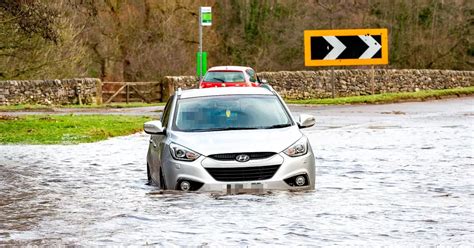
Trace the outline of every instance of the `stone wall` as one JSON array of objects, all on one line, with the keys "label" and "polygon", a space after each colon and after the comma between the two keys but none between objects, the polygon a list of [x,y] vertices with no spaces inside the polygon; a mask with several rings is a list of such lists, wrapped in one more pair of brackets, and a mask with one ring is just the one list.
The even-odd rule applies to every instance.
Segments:
[{"label": "stone wall", "polygon": [[[474,71],[430,70],[424,70],[408,69],[404,70],[390,69],[378,69],[373,71],[369,69],[356,69],[352,70],[334,70],[335,96],[367,95],[373,93],[402,92],[409,92],[418,90],[439,89],[474,86]],[[36,104],[77,104],[80,99],[83,104],[102,103],[102,83],[99,79],[91,78],[79,78],[77,79],[49,80],[22,80],[0,81],[0,105],[7,105],[31,103]],[[284,98],[291,99],[325,98],[332,97],[331,70],[319,70],[317,71],[295,71],[265,72],[258,73],[259,77],[267,80]],[[179,86],[184,89],[197,88],[199,82],[195,76],[167,76],[161,80],[161,101],[166,101]],[[372,74],[374,84],[372,85]]]},{"label": "stone wall", "polygon": [[170,96],[174,94],[175,90],[179,88],[186,89],[198,88],[198,84],[199,82],[197,77],[193,76],[165,76],[162,81],[162,90],[163,96],[162,101],[165,102],[169,99]]},{"label": "stone wall", "polygon": [[47,80],[18,80],[0,81],[0,105],[29,104],[72,104],[79,103],[79,99],[84,104],[96,103],[98,104],[102,103],[102,98],[101,83],[100,79],[90,78],[77,78],[79,79]]},{"label": "stone wall", "polygon": [[[409,92],[418,90],[439,89],[474,86],[474,71],[431,70],[404,69],[400,70],[396,69],[377,69],[373,71],[370,69],[354,69],[350,70],[334,70],[335,92],[336,96],[343,96],[366,95],[371,94],[373,89],[374,93],[403,92]],[[290,99],[327,98],[332,96],[331,74],[331,70],[319,70],[317,71],[296,71],[262,72],[258,73],[258,76],[267,80],[269,84],[285,98]],[[169,88],[177,89],[179,87],[184,89],[193,88],[197,85],[197,79],[193,76],[183,76],[179,77],[166,77],[165,82],[170,85]],[[374,83],[372,88],[372,75],[373,73]]]}]

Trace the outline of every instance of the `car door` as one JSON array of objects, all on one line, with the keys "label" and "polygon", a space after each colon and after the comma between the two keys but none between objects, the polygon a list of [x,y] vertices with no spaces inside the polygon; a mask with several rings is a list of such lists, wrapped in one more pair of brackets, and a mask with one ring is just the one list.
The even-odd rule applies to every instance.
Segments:
[{"label": "car door", "polygon": [[[150,170],[155,183],[159,183],[160,175],[159,175],[162,164],[162,155],[165,148],[166,137],[165,133],[160,135],[152,135],[150,141],[151,145],[150,150],[151,148],[151,158],[153,162],[153,166],[151,166]],[[171,112],[172,102],[173,104],[174,95],[168,101],[164,109],[163,114],[161,118],[162,126],[167,128]]]}]

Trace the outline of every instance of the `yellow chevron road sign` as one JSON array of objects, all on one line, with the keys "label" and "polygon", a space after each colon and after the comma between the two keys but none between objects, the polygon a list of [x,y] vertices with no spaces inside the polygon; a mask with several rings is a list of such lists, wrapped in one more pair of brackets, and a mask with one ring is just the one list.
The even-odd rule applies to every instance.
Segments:
[{"label": "yellow chevron road sign", "polygon": [[347,29],[343,30],[304,30],[304,37],[305,59],[305,66],[340,66],[367,65],[388,64],[388,33],[387,29]]}]

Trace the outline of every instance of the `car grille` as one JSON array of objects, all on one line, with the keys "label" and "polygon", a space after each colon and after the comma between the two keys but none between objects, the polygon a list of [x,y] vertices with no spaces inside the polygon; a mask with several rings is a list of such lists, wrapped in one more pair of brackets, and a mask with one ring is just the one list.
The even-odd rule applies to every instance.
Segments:
[{"label": "car grille", "polygon": [[264,180],[272,178],[275,173],[279,169],[280,165],[273,165],[269,166],[250,167],[224,168],[205,168],[215,180],[228,182],[229,181],[245,181]]},{"label": "car grille", "polygon": [[216,160],[225,161],[230,161],[235,160],[236,156],[243,154],[245,154],[249,156],[250,158],[250,160],[257,159],[263,159],[268,158],[276,154],[277,153],[271,152],[252,152],[248,153],[235,153],[215,154],[207,156]]}]

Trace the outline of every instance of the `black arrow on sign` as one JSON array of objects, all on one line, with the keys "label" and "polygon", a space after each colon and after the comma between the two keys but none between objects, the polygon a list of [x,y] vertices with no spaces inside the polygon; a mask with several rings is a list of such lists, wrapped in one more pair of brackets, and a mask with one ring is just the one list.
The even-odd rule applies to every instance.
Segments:
[{"label": "black arrow on sign", "polygon": [[[362,54],[364,59],[369,58],[382,58],[381,49],[381,35],[375,35],[359,36],[355,35],[353,36],[315,36],[310,38],[311,48],[311,59],[314,60],[348,59],[361,59]],[[335,58],[330,55],[338,55]]]}]

